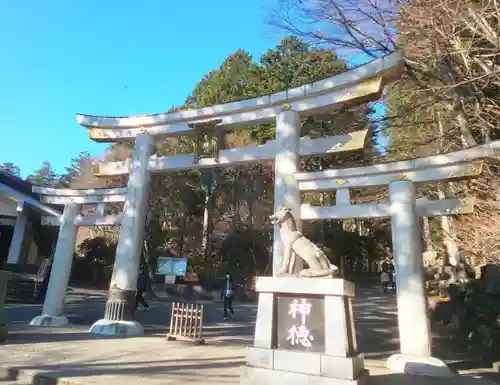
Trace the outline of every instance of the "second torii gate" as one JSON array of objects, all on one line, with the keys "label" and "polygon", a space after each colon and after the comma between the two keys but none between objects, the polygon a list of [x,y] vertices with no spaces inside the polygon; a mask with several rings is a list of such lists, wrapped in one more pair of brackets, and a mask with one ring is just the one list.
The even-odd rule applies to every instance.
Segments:
[{"label": "second torii gate", "polygon": [[[301,205],[301,220],[391,217],[393,251],[397,285],[398,320],[400,339],[401,353],[391,357],[388,362],[388,366],[395,371],[401,371],[408,359],[420,359],[440,368],[446,366],[431,356],[432,341],[427,313],[427,301],[424,283],[421,243],[418,216],[470,214],[473,210],[475,198],[471,197],[457,197],[441,200],[416,199],[415,190],[415,183],[446,181],[455,181],[477,177],[481,173],[482,165],[480,159],[495,156],[500,152],[500,141],[490,143],[451,153],[404,161],[387,163],[364,167],[295,174],[295,178],[298,182],[300,191],[315,191],[336,190],[336,205],[324,207]],[[374,186],[388,186],[388,201],[365,204],[351,204],[350,188],[365,188]]]}]

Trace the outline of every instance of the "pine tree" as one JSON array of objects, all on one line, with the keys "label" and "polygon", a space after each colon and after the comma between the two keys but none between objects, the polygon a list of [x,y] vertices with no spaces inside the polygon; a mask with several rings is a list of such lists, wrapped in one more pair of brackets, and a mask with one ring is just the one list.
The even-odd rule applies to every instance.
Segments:
[{"label": "pine tree", "polygon": [[66,172],[61,176],[58,185],[65,187],[69,187],[72,181],[73,181],[82,174],[86,167],[88,167],[92,160],[90,153],[86,151],[82,151],[77,157],[71,159],[70,166],[65,168]]},{"label": "pine tree", "polygon": [[15,165],[16,164],[9,162],[7,162],[0,165],[0,170],[6,173],[16,177],[20,178],[20,170],[19,166]]},{"label": "pine tree", "polygon": [[59,176],[52,167],[50,161],[46,160],[42,162],[42,166],[38,169],[32,174],[27,177],[26,179],[33,184],[45,187],[57,187],[60,178]]}]

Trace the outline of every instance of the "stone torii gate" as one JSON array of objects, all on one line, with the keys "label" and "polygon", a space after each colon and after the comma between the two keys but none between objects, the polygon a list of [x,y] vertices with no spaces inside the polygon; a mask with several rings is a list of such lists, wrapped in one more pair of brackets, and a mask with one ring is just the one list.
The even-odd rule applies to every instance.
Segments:
[{"label": "stone torii gate", "polygon": [[[312,206],[308,204],[300,204],[300,220],[307,220],[390,217],[392,221],[393,244],[398,284],[398,318],[401,346],[401,355],[393,356],[389,363],[395,370],[409,357],[436,362],[431,356],[431,340],[427,315],[422,266],[421,249],[417,217],[465,214],[473,213],[474,197],[454,197],[438,200],[415,199],[415,183],[454,181],[473,178],[481,173],[482,159],[497,155],[500,151],[500,141],[445,154],[404,161],[385,163],[372,166],[293,174],[300,192],[336,190],[336,204],[332,206]],[[78,226],[119,225],[123,215],[105,215],[104,208],[106,203],[125,202],[127,189],[95,189],[81,190],[57,189],[34,187],[36,193],[47,196],[42,201],[53,204],[65,204],[65,209],[62,218],[45,217],[43,222],[48,225],[61,225],[48,292],[42,315],[34,318],[31,325],[62,325],[68,323],[63,314],[64,297],[69,277],[76,230]],[[375,186],[389,186],[389,200],[366,204],[352,204],[350,194],[352,188],[365,188]],[[88,215],[80,214],[81,204],[97,204],[95,213]]]},{"label": "stone torii gate", "polygon": [[[432,341],[427,313],[427,302],[424,283],[421,242],[418,216],[432,216],[468,214],[473,212],[474,197],[454,197],[438,200],[416,199],[415,192],[415,184],[420,183],[444,181],[455,181],[473,178],[481,173],[482,164],[481,159],[496,156],[500,151],[500,141],[473,147],[451,153],[404,161],[385,163],[372,166],[294,174],[302,192],[315,191],[336,190],[336,205],[322,207],[305,204],[301,205],[301,220],[391,217],[393,251],[397,285],[398,322],[400,338],[401,353],[392,357],[388,362],[389,368],[400,372],[408,358],[421,360],[442,366],[431,354]],[[376,186],[388,186],[389,200],[367,204],[351,204],[350,188],[366,188]]]},{"label": "stone torii gate", "polygon": [[[104,318],[96,322],[91,328],[92,333],[111,335],[137,335],[143,333],[141,325],[134,320],[135,292],[150,176],[152,172],[254,163],[274,160],[275,182],[275,208],[285,206],[290,207],[296,216],[300,216],[300,191],[293,175],[299,171],[301,156],[317,156],[339,152],[363,149],[369,137],[368,130],[319,139],[301,138],[301,117],[306,116],[330,113],[334,110],[379,99],[385,86],[401,75],[402,60],[399,54],[395,53],[344,73],[316,82],[285,91],[251,99],[184,111],[151,115],[126,117],[101,117],[77,114],[78,123],[89,129],[89,138],[101,142],[113,142],[123,140],[135,140],[131,158],[123,162],[99,163],[95,169],[96,174],[102,176],[129,175],[113,274]],[[219,151],[218,139],[220,131],[272,122],[276,123],[276,139],[262,146],[223,150]],[[199,145],[195,154],[162,157],[154,156],[155,136],[191,135],[206,136],[207,132],[215,139],[215,151],[203,154]],[[277,275],[283,256],[283,243],[275,230],[273,249],[273,274]]]},{"label": "stone torii gate", "polygon": [[[43,315],[32,320],[33,324],[55,324],[65,322],[62,305],[70,268],[77,226],[122,224],[104,319],[96,321],[89,331],[96,334],[117,335],[139,335],[143,333],[141,325],[134,320],[134,298],[150,176],[152,172],[233,165],[275,160],[275,209],[288,206],[296,219],[335,219],[391,216],[399,293],[398,303],[402,353],[407,356],[430,358],[430,341],[423,286],[421,251],[417,235],[417,216],[445,215],[472,212],[473,198],[451,198],[438,201],[416,200],[414,183],[469,178],[480,173],[480,164],[473,161],[498,153],[500,141],[448,154],[408,161],[382,164],[366,167],[332,170],[313,173],[299,173],[300,156],[315,156],[363,149],[368,137],[368,130],[363,130],[348,134],[317,139],[300,138],[301,116],[324,114],[333,110],[378,99],[382,94],[384,87],[400,75],[402,62],[399,54],[393,54],[339,75],[290,90],[252,99],[174,113],[127,117],[103,117],[77,115],[78,122],[89,129],[89,137],[95,141],[108,142],[135,139],[131,159],[121,162],[100,163],[94,168],[97,176],[129,175],[127,188],[118,191],[98,190],[46,191],[48,203],[66,204],[62,218],[54,266],[59,272],[52,272]],[[218,151],[218,131],[276,121],[276,140],[260,146]],[[215,151],[204,155],[198,145],[195,154],[161,157],[153,155],[155,136],[193,135],[204,136],[208,131],[213,134]],[[389,185],[389,201],[362,205],[351,205],[349,188]],[[329,190],[337,190],[336,206],[327,207],[301,205],[300,191]],[[283,256],[283,244],[275,229],[273,249],[273,276],[277,275]],[[114,217],[104,215],[103,206],[106,202],[125,202],[123,213]],[[80,216],[79,204],[98,204],[98,214],[91,217]],[[47,220],[47,224],[58,225],[54,220]],[[63,284],[51,283],[62,278]],[[408,298],[413,307],[408,310]]]},{"label": "stone torii gate", "polygon": [[[50,216],[42,217],[42,225],[59,226],[59,233],[54,254],[46,297],[41,315],[34,318],[30,323],[31,325],[46,326],[60,326],[68,324],[68,320],[64,315],[64,301],[70,276],[78,228],[84,226],[106,226],[119,224],[120,216],[114,215],[105,215],[105,208],[108,203],[125,202],[125,188],[101,189],[88,189],[82,190],[49,188],[37,186],[33,186],[33,192],[39,194],[43,203],[58,205],[64,205],[64,210],[62,215],[58,217]],[[82,214],[82,205],[95,206],[95,212],[91,214]]]},{"label": "stone torii gate", "polygon": [[[301,136],[301,116],[332,113],[335,109],[379,99],[385,86],[400,75],[402,68],[402,58],[396,53],[335,76],[289,90],[242,101],[173,113],[130,117],[100,117],[85,115],[77,115],[78,122],[89,129],[89,138],[99,142],[111,142],[134,139],[135,143],[131,158],[123,162],[98,163],[95,167],[96,176],[113,176],[130,174],[127,188],[74,190],[36,187],[34,191],[44,196],[45,203],[66,205],[62,218],[43,217],[44,225],[61,226],[47,295],[42,314],[31,321],[35,325],[62,325],[68,322],[64,314],[64,298],[69,278],[77,228],[81,226],[121,225],[121,229],[105,315],[91,327],[90,331],[97,334],[128,335],[142,334],[142,327],[133,318],[135,284],[137,277],[150,173],[155,172],[275,161],[275,207],[289,206],[297,216],[300,212],[300,192],[293,176],[300,168],[300,157],[325,155],[342,152],[363,150],[370,137],[367,129],[346,134],[315,139]],[[219,150],[219,132],[239,127],[276,122],[276,139],[261,146]],[[204,154],[202,146],[197,145],[194,154],[160,157],[153,155],[155,136],[173,136],[187,134],[203,137],[212,136],[216,149]],[[273,275],[277,274],[282,259],[283,247],[279,235],[275,234],[273,252]],[[111,216],[105,214],[105,204],[125,202],[123,213]],[[94,215],[81,215],[82,204],[97,205]]]}]

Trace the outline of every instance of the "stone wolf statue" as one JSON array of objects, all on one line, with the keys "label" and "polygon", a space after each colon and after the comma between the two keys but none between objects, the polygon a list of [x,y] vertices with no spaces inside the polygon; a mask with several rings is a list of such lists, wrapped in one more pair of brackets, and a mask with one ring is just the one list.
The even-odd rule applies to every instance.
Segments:
[{"label": "stone wolf statue", "polygon": [[293,274],[297,256],[303,259],[310,268],[304,269],[299,272],[298,276],[303,277],[331,277],[338,274],[338,268],[331,264],[329,260],[322,250],[303,235],[297,228],[296,223],[290,209],[285,206],[269,217],[271,221],[280,228],[280,235],[284,245],[284,250],[283,263],[281,269],[280,274],[285,275],[289,275]]}]

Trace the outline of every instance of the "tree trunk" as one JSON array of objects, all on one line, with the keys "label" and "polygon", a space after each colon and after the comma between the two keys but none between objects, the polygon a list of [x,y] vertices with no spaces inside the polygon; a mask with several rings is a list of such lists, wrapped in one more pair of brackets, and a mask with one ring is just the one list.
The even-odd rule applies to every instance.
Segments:
[{"label": "tree trunk", "polygon": [[231,189],[231,203],[233,215],[232,216],[232,230],[236,230],[236,226],[239,221],[239,202],[236,189],[236,182],[235,180]]},{"label": "tree trunk", "polygon": [[[321,243],[324,245],[326,245],[326,230],[327,222],[326,220],[322,220],[320,225],[321,227]],[[320,194],[320,206],[324,206],[324,202],[325,194],[326,193],[322,192]]]},{"label": "tree trunk", "polygon": [[[440,216],[440,220],[443,239],[445,250],[443,264],[445,265],[450,264],[455,267],[458,263],[457,258],[458,252],[458,248],[456,240],[456,232],[454,231],[453,220],[450,216]],[[441,117],[438,112],[437,117],[437,122],[440,138],[440,146],[441,150],[444,146],[443,145],[444,132],[443,125]],[[446,199],[446,195],[441,185],[439,185],[437,189],[438,196],[439,200]]]},{"label": "tree trunk", "polygon": [[143,242],[143,246],[141,256],[141,264],[145,266],[148,270],[148,274],[151,280],[153,280],[155,275],[155,272],[150,264],[149,253],[150,255],[150,250],[146,239],[144,239]]},{"label": "tree trunk", "polygon": [[429,219],[428,217],[422,217],[423,240],[424,242],[425,251],[434,251],[434,247],[433,245],[432,238],[430,230]]},{"label": "tree trunk", "polygon": [[[455,267],[458,263],[457,259],[458,251],[458,247],[456,241],[456,233],[452,222],[452,218],[445,216],[441,216],[440,218],[442,233],[443,231],[443,241],[445,248],[445,256],[444,265],[449,264]],[[447,198],[441,185],[438,189],[438,196],[440,200]]]},{"label": "tree trunk", "polygon": [[[249,228],[253,229],[254,219],[254,210],[253,212],[254,206],[254,189],[252,185],[248,185],[246,189],[247,195],[247,200],[248,216],[247,223],[249,227]],[[252,183],[256,183],[258,182],[254,182]]]},{"label": "tree trunk", "polygon": [[180,238],[179,253],[181,257],[183,254],[184,248],[185,238],[187,227],[187,214],[185,213],[181,213],[182,217],[180,225]]},{"label": "tree trunk", "polygon": [[212,245],[211,238],[212,240],[213,222],[212,220],[213,210],[214,195],[217,185],[215,169],[213,168],[205,172],[206,182],[205,186],[206,188],[206,192],[204,206],[203,228],[202,231],[202,251],[205,259],[211,255],[212,249]]},{"label": "tree trunk", "polygon": [[204,211],[202,236],[202,250],[204,258],[208,258],[211,254],[211,250],[212,222],[212,204],[213,200],[211,194],[207,193],[205,197]]}]

